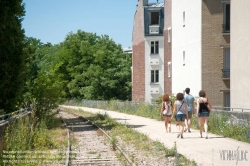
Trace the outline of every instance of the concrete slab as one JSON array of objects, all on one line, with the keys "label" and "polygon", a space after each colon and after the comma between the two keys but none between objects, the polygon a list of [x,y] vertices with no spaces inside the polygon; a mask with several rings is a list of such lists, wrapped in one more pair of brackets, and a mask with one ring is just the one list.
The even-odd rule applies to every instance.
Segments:
[{"label": "concrete slab", "polygon": [[197,130],[191,129],[191,133],[184,133],[184,139],[177,138],[177,129],[175,125],[172,125],[172,133],[166,133],[165,131],[164,122],[142,117],[131,115],[126,114],[113,111],[83,107],[67,106],[61,106],[64,107],[78,109],[94,113],[99,113],[103,114],[106,113],[112,118],[124,124],[128,124],[132,126],[136,130],[142,133],[146,134],[153,140],[157,140],[163,143],[168,148],[173,148],[175,141],[177,146],[177,151],[181,154],[194,161],[200,166],[233,166],[237,165],[242,166],[250,166],[250,144],[234,140],[229,138],[225,138],[221,136],[209,133],[208,139],[202,138],[199,137],[199,131]]}]

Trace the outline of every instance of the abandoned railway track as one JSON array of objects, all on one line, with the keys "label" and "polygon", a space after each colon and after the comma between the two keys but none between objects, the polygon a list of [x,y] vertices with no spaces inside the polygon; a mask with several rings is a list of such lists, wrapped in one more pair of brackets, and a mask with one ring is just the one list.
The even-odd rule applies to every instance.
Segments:
[{"label": "abandoned railway track", "polygon": [[68,157],[70,158],[66,159],[66,164],[71,165],[113,165],[117,166],[122,165],[133,165],[132,163],[125,153],[116,145],[112,141],[111,137],[107,135],[107,133],[87,119],[81,116],[64,111],[60,111],[60,115],[70,131],[70,136],[74,143],[70,145],[70,149]]}]

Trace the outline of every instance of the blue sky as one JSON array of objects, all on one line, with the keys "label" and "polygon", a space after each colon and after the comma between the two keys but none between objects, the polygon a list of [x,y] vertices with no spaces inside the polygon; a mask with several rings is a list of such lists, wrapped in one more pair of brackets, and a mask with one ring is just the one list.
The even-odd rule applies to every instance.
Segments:
[{"label": "blue sky", "polygon": [[68,33],[71,32],[75,33],[78,29],[88,32],[96,33],[98,35],[102,35],[106,34],[118,44],[121,44],[123,48],[125,47],[132,46],[132,35],[134,16],[138,0],[23,0],[23,3],[25,3],[25,9],[26,13],[22,25],[25,30],[25,35],[29,37],[33,37],[41,40],[41,42],[45,43],[49,42],[53,44],[57,44],[64,41],[65,38]]}]

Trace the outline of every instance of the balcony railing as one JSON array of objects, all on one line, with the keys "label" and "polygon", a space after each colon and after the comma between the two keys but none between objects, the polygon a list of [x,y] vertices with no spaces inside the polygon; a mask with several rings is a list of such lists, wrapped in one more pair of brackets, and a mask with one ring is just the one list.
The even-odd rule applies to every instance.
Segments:
[{"label": "balcony railing", "polygon": [[230,69],[222,69],[222,78],[230,78]]},{"label": "balcony railing", "polygon": [[230,33],[230,24],[222,24],[223,32],[224,33]]}]

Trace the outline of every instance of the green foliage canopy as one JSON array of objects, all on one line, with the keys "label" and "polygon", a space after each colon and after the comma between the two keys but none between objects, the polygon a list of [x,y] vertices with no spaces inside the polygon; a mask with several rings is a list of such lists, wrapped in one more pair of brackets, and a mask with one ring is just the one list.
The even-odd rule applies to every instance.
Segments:
[{"label": "green foliage canopy", "polygon": [[0,3],[0,81],[1,79],[0,88],[0,109],[4,109],[7,113],[15,109],[15,102],[20,94],[22,89],[23,81],[22,76],[22,72],[21,72],[24,68],[24,62],[25,56],[23,52],[23,47],[24,31],[21,26],[22,19],[25,13],[24,9],[24,5],[22,4],[22,0],[1,0]]},{"label": "green foliage canopy", "polygon": [[29,101],[35,101],[36,109],[36,113],[40,118],[43,114],[47,114],[52,109],[56,107],[56,104],[61,98],[68,99],[74,98],[81,99],[109,100],[113,99],[126,100],[131,100],[131,54],[123,53],[120,45],[118,45],[106,35],[102,36],[98,36],[95,34],[86,32],[79,30],[76,34],[69,33],[64,42],[56,45],[46,44],[41,43],[40,40],[33,38],[25,38],[25,47],[24,51],[27,56],[26,61],[26,67],[25,74],[26,81],[25,87],[24,100]]},{"label": "green foliage canopy", "polygon": [[69,96],[72,98],[80,98],[91,99],[108,100],[112,99],[129,100],[131,99],[131,55],[123,53],[120,45],[118,45],[113,41],[106,35],[102,36],[97,36],[96,34],[84,32],[85,31],[78,30],[77,34],[70,33],[66,38],[63,44],[63,48],[61,56],[63,56],[61,59],[63,60],[62,67],[66,67],[66,72],[68,72],[67,78],[69,78],[67,85]]}]

